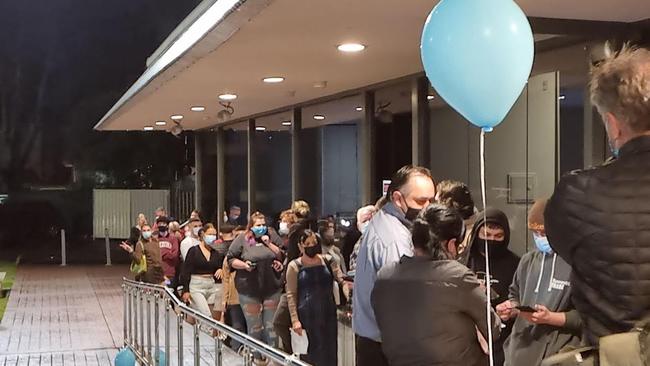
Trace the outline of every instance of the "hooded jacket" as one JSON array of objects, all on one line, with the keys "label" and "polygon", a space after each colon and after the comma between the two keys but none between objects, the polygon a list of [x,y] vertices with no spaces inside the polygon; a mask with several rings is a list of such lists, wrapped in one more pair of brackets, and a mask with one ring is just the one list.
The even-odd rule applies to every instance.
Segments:
[{"label": "hooded jacket", "polygon": [[[508,249],[510,241],[510,228],[507,216],[500,210],[493,208],[487,208],[484,215],[483,211],[477,214],[468,245],[464,253],[459,260],[477,274],[479,279],[486,278],[485,271],[484,241],[478,237],[479,229],[486,223],[498,225],[504,229],[504,243],[497,247],[488,247],[489,252],[491,279],[491,297],[493,309],[497,305],[508,299],[509,288],[519,263],[520,258]],[[503,343],[510,334],[514,321],[512,320],[504,323],[507,327],[502,329],[500,338],[495,338],[493,344],[495,365],[502,365],[504,361]]]},{"label": "hooded jacket", "polygon": [[572,299],[583,320],[588,341],[592,344],[598,344],[598,337],[630,330],[640,320],[650,318],[650,136],[643,136],[631,140],[621,147],[618,159],[601,167],[570,173],[561,179],[545,209],[545,229],[553,250],[572,267]]},{"label": "hooded jacket", "polygon": [[570,266],[555,253],[546,254],[536,249],[525,254],[522,258],[516,272],[510,288],[509,299],[516,304],[533,307],[537,304],[544,305],[552,312],[566,312],[566,324],[562,327],[533,324],[520,317],[516,318],[511,334],[505,342],[504,347],[506,365],[516,366],[521,365],[539,365],[544,358],[556,354],[566,346],[578,346],[580,342],[580,336],[582,323],[578,314],[571,302],[571,284],[570,280],[571,270]]}]

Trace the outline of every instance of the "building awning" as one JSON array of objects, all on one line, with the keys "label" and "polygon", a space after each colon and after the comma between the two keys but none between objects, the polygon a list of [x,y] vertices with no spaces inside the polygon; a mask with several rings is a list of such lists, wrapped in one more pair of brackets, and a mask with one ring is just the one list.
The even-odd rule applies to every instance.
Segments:
[{"label": "building awning", "polygon": [[[177,28],[147,61],[147,69],[95,126],[97,130],[142,130],[146,125],[158,130],[169,130],[174,124],[170,116],[183,115],[181,122],[184,129],[199,129],[284,108],[378,83],[422,72],[419,50],[420,34],[427,15],[437,2],[429,0],[344,0],[329,1],[315,0],[204,0]],[[557,18],[628,22],[640,21],[648,14],[647,0],[582,0],[569,2],[562,0],[519,0],[519,4],[528,16]],[[237,98],[229,102],[234,111],[227,121],[217,117],[224,108],[218,96],[224,94],[235,94]],[[365,50],[355,53],[342,53],[336,47],[345,43],[358,43],[366,46]],[[281,77],[285,80],[278,83],[267,83],[262,80],[268,77]],[[555,34],[536,34],[537,41],[552,38]]]}]

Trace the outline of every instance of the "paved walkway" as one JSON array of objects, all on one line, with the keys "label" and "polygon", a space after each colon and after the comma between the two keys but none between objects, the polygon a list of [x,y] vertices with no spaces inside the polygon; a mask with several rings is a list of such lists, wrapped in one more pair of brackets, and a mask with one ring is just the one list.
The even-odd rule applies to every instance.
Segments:
[{"label": "paved walkway", "polygon": [[[123,345],[123,304],[120,278],[129,272],[126,266],[71,266],[67,267],[49,266],[20,266],[5,314],[0,325],[0,366],[37,365],[111,365],[119,347]],[[190,327],[184,327],[184,364],[193,364]],[[224,365],[238,365],[243,363],[231,350],[224,350]],[[208,347],[202,348],[201,363],[214,365],[214,352]],[[177,346],[174,342],[170,363],[176,365]],[[213,344],[212,339],[204,335],[201,339],[203,345]],[[176,333],[172,331],[172,339],[176,339]]]}]

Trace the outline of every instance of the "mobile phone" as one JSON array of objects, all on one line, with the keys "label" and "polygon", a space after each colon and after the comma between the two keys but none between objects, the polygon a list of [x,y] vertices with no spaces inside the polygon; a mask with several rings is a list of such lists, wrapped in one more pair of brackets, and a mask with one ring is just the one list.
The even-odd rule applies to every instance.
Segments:
[{"label": "mobile phone", "polygon": [[516,306],[515,308],[521,312],[532,313],[536,312],[537,310],[532,307],[528,306]]}]

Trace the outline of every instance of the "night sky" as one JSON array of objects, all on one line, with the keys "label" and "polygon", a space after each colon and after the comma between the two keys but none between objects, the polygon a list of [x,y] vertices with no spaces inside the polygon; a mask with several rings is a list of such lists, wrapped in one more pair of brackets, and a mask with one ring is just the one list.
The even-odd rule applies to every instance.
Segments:
[{"label": "night sky", "polygon": [[17,1],[1,0],[0,5],[0,193],[22,191],[34,186],[65,185],[69,183],[69,175],[63,164],[73,165],[87,185],[126,186],[157,186],[169,184],[169,179],[182,170],[185,160],[183,140],[164,135],[154,136],[141,133],[109,133],[92,131],[92,127],[144,70],[146,59],[200,1],[194,0],[21,0]]}]

